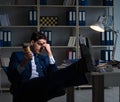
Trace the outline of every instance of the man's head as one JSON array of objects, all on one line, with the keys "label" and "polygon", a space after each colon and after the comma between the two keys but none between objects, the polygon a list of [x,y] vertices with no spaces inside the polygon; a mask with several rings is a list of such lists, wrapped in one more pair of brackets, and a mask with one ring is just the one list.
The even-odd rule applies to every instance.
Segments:
[{"label": "man's head", "polygon": [[43,48],[43,45],[47,43],[47,39],[45,35],[45,34],[38,32],[33,32],[31,37],[30,44],[31,49],[33,52],[38,54],[39,53],[40,53]]}]

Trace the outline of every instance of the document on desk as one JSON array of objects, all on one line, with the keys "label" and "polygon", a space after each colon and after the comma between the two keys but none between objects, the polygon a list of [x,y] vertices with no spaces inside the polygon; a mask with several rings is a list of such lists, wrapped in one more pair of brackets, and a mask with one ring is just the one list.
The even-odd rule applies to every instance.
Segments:
[{"label": "document on desk", "polygon": [[112,65],[106,64],[102,64],[97,66],[97,71],[101,73],[106,72],[112,72],[113,70],[113,69]]}]

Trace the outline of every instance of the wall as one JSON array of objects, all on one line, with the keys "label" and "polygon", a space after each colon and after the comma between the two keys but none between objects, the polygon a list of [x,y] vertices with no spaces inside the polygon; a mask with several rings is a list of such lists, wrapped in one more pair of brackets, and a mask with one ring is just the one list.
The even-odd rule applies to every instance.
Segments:
[{"label": "wall", "polygon": [[120,19],[119,21],[120,15],[120,0],[113,0],[115,5],[114,12],[114,20],[115,22],[114,26],[115,30],[119,30],[117,41],[115,53],[114,59],[120,61]]}]

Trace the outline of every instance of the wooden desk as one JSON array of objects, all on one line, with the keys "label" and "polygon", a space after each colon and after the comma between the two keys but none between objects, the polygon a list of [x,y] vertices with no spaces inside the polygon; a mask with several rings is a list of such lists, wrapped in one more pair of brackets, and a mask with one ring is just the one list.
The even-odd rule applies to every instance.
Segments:
[{"label": "wooden desk", "polygon": [[[111,85],[111,87],[115,86],[119,86],[120,88],[120,69],[114,68],[112,69],[115,69],[111,72],[106,72],[102,73],[96,72],[92,72],[92,102],[104,102],[104,87],[110,87]],[[119,102],[120,102],[120,89],[119,91]]]}]

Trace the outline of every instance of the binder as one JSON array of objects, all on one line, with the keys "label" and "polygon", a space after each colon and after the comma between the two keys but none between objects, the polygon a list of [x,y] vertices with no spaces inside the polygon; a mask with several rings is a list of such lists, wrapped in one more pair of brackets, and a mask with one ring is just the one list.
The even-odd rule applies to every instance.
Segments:
[{"label": "binder", "polygon": [[106,37],[106,45],[110,45],[110,35],[109,31],[105,31]]},{"label": "binder", "polygon": [[40,5],[47,5],[47,0],[40,0]]},{"label": "binder", "polygon": [[33,25],[37,25],[37,11],[35,10],[33,10]]},{"label": "binder", "polygon": [[71,60],[72,60],[72,51],[69,51],[68,54],[68,59]]},{"label": "binder", "polygon": [[3,47],[3,31],[0,31],[0,47]]},{"label": "binder", "polygon": [[40,30],[41,33],[44,33],[47,39],[47,43],[51,45],[52,45],[52,31],[50,30]]},{"label": "binder", "polygon": [[72,14],[72,25],[76,25],[76,11],[73,11]]},{"label": "binder", "polygon": [[79,11],[79,25],[82,25],[82,11]]},{"label": "binder", "polygon": [[109,50],[109,61],[112,61],[113,54],[113,50]]},{"label": "binder", "polygon": [[112,60],[112,50],[110,49],[108,50],[101,50],[101,61],[102,59],[105,63]]},{"label": "binder", "polygon": [[84,5],[82,6],[88,5],[88,0],[79,0],[79,5]]},{"label": "binder", "polygon": [[68,17],[67,20],[68,18],[67,25],[71,25],[69,26],[73,25],[73,11],[68,11],[67,16]]},{"label": "binder", "polygon": [[102,32],[100,34],[100,41],[101,45],[105,45],[105,34],[106,33]]},{"label": "binder", "polygon": [[4,31],[3,34],[3,46],[7,46],[8,45],[7,38],[7,31]]},{"label": "binder", "polygon": [[106,6],[113,6],[113,0],[103,0],[103,5]]},{"label": "binder", "polygon": [[48,33],[47,37],[47,41],[51,46],[52,44],[52,31],[48,31],[47,33]]},{"label": "binder", "polygon": [[28,13],[28,21],[29,25],[33,25],[33,10],[29,10]]},{"label": "binder", "polygon": [[7,46],[11,46],[11,31],[7,31]]},{"label": "binder", "polygon": [[113,32],[111,31],[109,31],[110,37],[110,45],[113,45],[114,41]]},{"label": "binder", "polygon": [[79,11],[79,25],[81,26],[85,26],[86,24],[86,13],[83,9],[83,11]]},{"label": "binder", "polygon": [[84,11],[82,11],[82,25],[85,26],[86,24],[86,12]]},{"label": "binder", "polygon": [[109,60],[109,50],[105,50],[105,62],[108,62]]},{"label": "binder", "polygon": [[72,60],[75,60],[76,58],[76,51],[72,51]]},{"label": "binder", "polygon": [[113,6],[113,0],[109,0],[109,6]]},{"label": "binder", "polygon": [[68,51],[68,60],[72,60],[72,61],[76,60],[76,51],[72,50]]},{"label": "binder", "polygon": [[67,5],[67,0],[64,0],[63,3],[63,5]]}]

